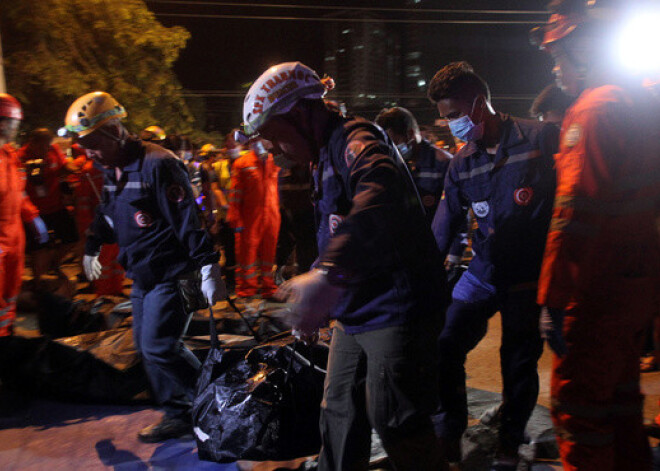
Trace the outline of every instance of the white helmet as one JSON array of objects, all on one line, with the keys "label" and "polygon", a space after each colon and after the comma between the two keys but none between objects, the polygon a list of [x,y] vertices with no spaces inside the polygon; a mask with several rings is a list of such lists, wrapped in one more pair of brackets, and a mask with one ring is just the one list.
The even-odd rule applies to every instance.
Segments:
[{"label": "white helmet", "polygon": [[334,86],[332,79],[326,78],[322,80],[315,71],[299,62],[287,62],[271,67],[260,76],[250,88],[244,100],[243,115],[243,132],[248,136],[255,134],[262,125],[273,116],[284,114],[291,110],[298,101],[305,98],[310,99],[322,99],[327,91]]}]

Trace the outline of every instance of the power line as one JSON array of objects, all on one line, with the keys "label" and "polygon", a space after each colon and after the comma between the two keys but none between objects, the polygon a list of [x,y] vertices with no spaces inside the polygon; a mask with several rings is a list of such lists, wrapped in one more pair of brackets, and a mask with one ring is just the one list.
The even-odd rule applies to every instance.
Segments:
[{"label": "power line", "polygon": [[520,20],[423,20],[401,19],[352,18],[303,17],[273,16],[267,16],[210,14],[178,13],[180,14],[169,13],[155,13],[156,16],[164,17],[185,18],[222,19],[265,20],[290,21],[308,21],[329,22],[352,23],[387,23],[410,24],[461,24],[484,25],[538,25],[545,24],[547,21],[540,20],[536,21]]},{"label": "power line", "polygon": [[287,9],[320,10],[349,11],[361,11],[374,12],[379,11],[383,12],[428,13],[469,14],[502,14],[513,15],[520,14],[525,15],[540,14],[547,15],[548,11],[538,10],[510,10],[448,9],[435,9],[419,8],[421,9],[383,7],[377,8],[329,5],[325,6],[317,5],[272,4],[262,3],[242,3],[211,1],[207,2],[203,1],[161,0],[145,0],[149,3],[164,4],[184,5],[188,6],[193,5],[260,8]]}]

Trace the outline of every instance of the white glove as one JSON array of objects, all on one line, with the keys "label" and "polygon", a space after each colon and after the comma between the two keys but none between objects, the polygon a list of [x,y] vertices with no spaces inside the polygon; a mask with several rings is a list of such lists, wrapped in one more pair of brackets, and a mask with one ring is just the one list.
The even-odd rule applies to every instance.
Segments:
[{"label": "white glove", "polygon": [[83,260],[83,269],[86,276],[89,281],[93,281],[98,279],[100,277],[102,269],[102,265],[99,261],[99,255],[94,256],[90,255],[84,255]]},{"label": "white glove", "polygon": [[326,274],[321,269],[314,269],[304,274],[297,276],[282,284],[277,293],[277,297],[287,302],[295,304],[291,307],[291,316],[289,322],[293,328],[306,336],[311,336],[328,321],[330,314],[343,292],[342,288],[333,285],[328,282]]},{"label": "white glove", "polygon": [[225,299],[227,295],[226,287],[221,275],[221,267],[216,263],[202,266],[201,270],[202,280],[201,289],[207,300],[211,306],[217,302]]}]

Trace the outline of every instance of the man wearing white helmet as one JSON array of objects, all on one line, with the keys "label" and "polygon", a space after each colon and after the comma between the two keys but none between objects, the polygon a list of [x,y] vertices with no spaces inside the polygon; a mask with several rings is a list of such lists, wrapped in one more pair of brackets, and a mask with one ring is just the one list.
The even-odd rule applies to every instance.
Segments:
[{"label": "man wearing white helmet", "polygon": [[319,255],[314,269],[285,283],[280,290],[280,296],[293,303],[292,325],[304,334],[311,334],[330,319],[337,319],[333,334],[321,416],[322,447],[319,460],[320,470],[367,470],[370,452],[370,429],[376,429],[395,469],[436,470],[447,466],[439,453],[430,419],[436,400],[436,373],[432,354],[441,314],[442,277],[437,251],[418,196],[405,164],[384,131],[366,120],[347,118],[327,108],[322,99],[329,83],[300,62],[289,62],[270,68],[251,87],[244,102],[244,129],[247,136],[259,135],[273,143],[273,153],[283,153],[301,163],[313,166]]},{"label": "man wearing white helmet", "polygon": [[119,120],[127,115],[124,108],[109,94],[95,91],[79,98],[70,107],[66,116],[66,130],[78,136],[78,142],[103,169],[105,181],[103,198],[90,229],[83,262],[85,273],[90,280],[98,279],[101,271],[98,255],[102,244],[117,242],[120,249],[118,260],[126,270],[126,275],[134,280],[131,296],[133,311],[133,335],[136,348],[140,353],[156,399],[165,409],[165,415],[160,422],[142,430],[137,437],[144,442],[156,442],[180,436],[191,432],[189,409],[192,402],[199,361],[180,341],[192,312],[203,305],[193,306],[190,300],[185,304],[180,284],[193,285],[200,269],[202,274],[201,289],[210,305],[224,297],[224,286],[220,274],[219,257],[206,233],[201,229],[187,172],[182,162],[171,152],[153,143],[141,141],[130,135]]}]

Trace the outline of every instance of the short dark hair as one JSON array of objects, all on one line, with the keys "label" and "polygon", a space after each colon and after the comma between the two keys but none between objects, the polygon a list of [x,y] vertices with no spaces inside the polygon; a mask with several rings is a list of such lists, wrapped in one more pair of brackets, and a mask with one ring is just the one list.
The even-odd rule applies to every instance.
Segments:
[{"label": "short dark hair", "polygon": [[468,102],[472,102],[477,96],[484,95],[490,102],[490,91],[486,82],[478,75],[474,71],[471,65],[466,62],[463,61],[459,62],[453,62],[447,65],[438,71],[432,79],[428,87],[427,96],[431,102],[436,103],[443,99],[457,99]]},{"label": "short dark hair", "polygon": [[405,108],[399,107],[393,107],[391,108],[384,108],[378,115],[375,120],[376,124],[377,124],[387,131],[389,129],[399,135],[406,136],[409,130],[413,130],[416,135],[420,133],[418,124],[411,112]]},{"label": "short dark hair", "polygon": [[536,117],[548,111],[556,111],[562,114],[569,108],[573,100],[560,89],[560,88],[553,84],[551,84],[544,88],[535,99],[530,109],[530,113],[532,117]]}]

